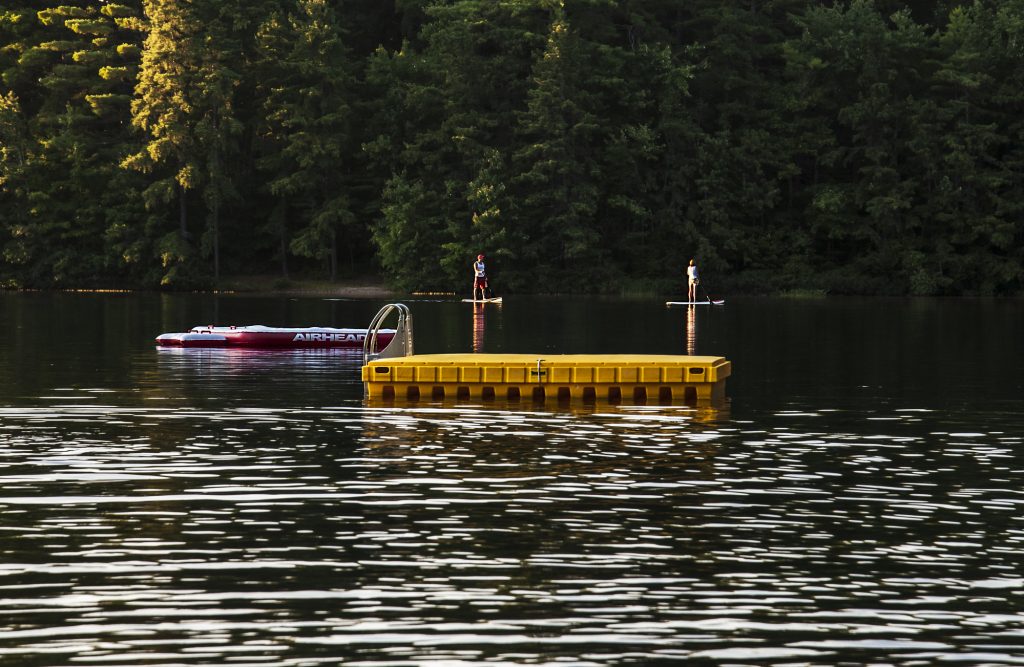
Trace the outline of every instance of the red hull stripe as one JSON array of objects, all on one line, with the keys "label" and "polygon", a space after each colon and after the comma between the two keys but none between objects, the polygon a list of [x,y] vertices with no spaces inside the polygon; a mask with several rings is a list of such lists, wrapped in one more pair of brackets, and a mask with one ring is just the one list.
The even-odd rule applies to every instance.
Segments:
[{"label": "red hull stripe", "polygon": [[[341,329],[320,327],[300,328],[282,328],[258,326],[246,327],[195,327],[185,333],[169,333],[158,336],[155,341],[159,346],[201,347],[297,348],[353,347],[362,347],[367,334],[367,329]],[[378,334],[378,345],[386,345],[392,338],[395,330],[380,330]]]}]

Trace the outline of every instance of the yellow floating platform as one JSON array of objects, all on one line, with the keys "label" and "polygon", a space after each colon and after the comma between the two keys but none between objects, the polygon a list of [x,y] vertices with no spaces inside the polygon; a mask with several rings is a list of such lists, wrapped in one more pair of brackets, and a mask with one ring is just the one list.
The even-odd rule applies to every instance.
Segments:
[{"label": "yellow floating platform", "polygon": [[731,363],[722,357],[675,355],[586,355],[478,354],[429,354],[373,360],[362,367],[362,376],[368,399],[441,400],[494,399],[546,401],[557,400],[607,401],[613,403],[628,401],[638,404],[683,402],[691,404],[716,401],[724,398],[725,380],[731,373]]}]

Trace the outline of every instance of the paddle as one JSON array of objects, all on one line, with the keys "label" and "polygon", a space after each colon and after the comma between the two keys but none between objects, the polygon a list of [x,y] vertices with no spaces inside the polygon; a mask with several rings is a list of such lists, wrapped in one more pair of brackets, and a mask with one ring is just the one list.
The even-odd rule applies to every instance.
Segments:
[{"label": "paddle", "polygon": [[724,301],[719,301],[717,302],[711,298],[706,289],[699,281],[698,284],[703,291],[707,300],[709,304],[714,305],[723,305]]}]

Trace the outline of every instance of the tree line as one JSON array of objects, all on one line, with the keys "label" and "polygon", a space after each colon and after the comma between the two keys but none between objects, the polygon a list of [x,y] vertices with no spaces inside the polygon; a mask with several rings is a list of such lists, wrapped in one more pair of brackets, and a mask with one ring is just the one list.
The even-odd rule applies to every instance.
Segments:
[{"label": "tree line", "polygon": [[229,275],[260,274],[336,278],[374,270],[403,290],[469,289],[471,260],[486,252],[494,286],[505,292],[671,291],[678,288],[691,257],[720,289],[753,292],[811,289],[840,294],[1020,294],[1024,252],[1024,0],[687,0],[64,0],[12,0],[0,15],[0,287],[17,288],[84,287],[211,287]]}]

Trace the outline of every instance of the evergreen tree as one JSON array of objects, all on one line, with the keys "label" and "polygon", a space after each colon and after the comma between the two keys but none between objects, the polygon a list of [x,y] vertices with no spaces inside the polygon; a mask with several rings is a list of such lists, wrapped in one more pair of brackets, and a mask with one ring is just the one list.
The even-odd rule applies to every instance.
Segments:
[{"label": "evergreen tree", "polygon": [[1024,0],[853,0],[828,5],[808,0],[643,0],[197,0],[13,1],[0,10],[0,278],[6,286],[198,285],[239,269],[261,271],[275,256],[286,276],[289,261],[339,274],[342,254],[380,262],[397,288],[467,289],[470,259],[483,250],[502,290],[557,291],[676,288],[682,265],[695,255],[720,285],[750,291],[806,286],[847,293],[1012,294],[1022,290],[1024,173],[1021,54]]},{"label": "evergreen tree", "polygon": [[642,213],[638,213],[622,243],[636,251],[626,266],[627,275],[640,275],[650,281],[668,281],[667,289],[673,289],[682,276],[682,272],[665,271],[665,267],[683,267],[694,257],[708,257],[712,255],[710,242],[699,224],[700,216],[695,212],[697,172],[694,156],[702,134],[689,99],[689,86],[694,74],[687,49],[676,55],[667,45],[656,49],[650,49],[648,55],[650,76],[654,84],[651,131],[653,136],[645,131],[638,156],[633,159],[639,173],[645,173],[640,185],[650,191]]},{"label": "evergreen tree", "polygon": [[238,61],[239,45],[232,32],[232,18],[237,4],[208,0],[186,4],[171,0],[143,0],[150,31],[144,45],[141,69],[132,106],[132,121],[147,137],[145,148],[125,160],[125,166],[150,174],[154,178],[145,192],[147,206],[156,213],[177,199],[178,207],[178,227],[160,238],[159,251],[165,272],[162,282],[169,285],[188,278],[182,271],[194,254],[195,241],[189,220],[188,192],[200,191],[207,215],[202,244],[213,257],[213,278],[218,280],[220,265],[220,224],[222,207],[234,192],[228,172],[228,160],[240,128],[233,114],[234,92],[240,76],[231,63]]},{"label": "evergreen tree", "polygon": [[932,52],[932,41],[905,11],[885,20],[867,0],[854,0],[848,8],[813,8],[804,19],[805,34],[791,52],[792,62],[806,79],[799,85],[816,91],[813,112],[831,121],[834,137],[826,140],[818,135],[805,143],[819,149],[807,215],[816,247],[828,263],[819,267],[833,291],[872,292],[900,292],[908,289],[906,265],[915,251],[905,245],[922,221],[915,213],[919,164],[911,158],[910,139],[918,134],[914,113],[927,93],[927,68]]},{"label": "evergreen tree", "polygon": [[967,292],[991,295],[1020,289],[1022,273],[1020,243],[1024,229],[1020,221],[1024,175],[1019,138],[1024,128],[1019,116],[1022,57],[1015,45],[1023,35],[1024,3],[1016,0],[992,9],[980,3],[953,12],[946,32],[942,37],[942,61],[932,77],[932,100],[919,114],[921,132],[914,144],[922,174],[921,219],[927,221],[918,237],[908,266],[911,291],[922,294]]},{"label": "evergreen tree", "polygon": [[[32,159],[31,144],[18,97],[12,90],[0,96],[0,227],[7,237],[17,240],[27,231],[29,219],[26,213],[26,199],[24,189],[24,175],[28,161]],[[4,270],[0,275],[0,287],[18,286],[19,277],[7,267],[25,264],[22,244],[8,242],[3,249]]]},{"label": "evergreen tree", "polygon": [[[18,283],[33,286],[104,284],[115,278],[127,276],[139,269],[107,238],[119,221],[138,215],[131,194],[138,185],[116,169],[119,153],[125,149],[119,117],[125,112],[139,52],[130,46],[137,34],[136,9],[128,5],[108,4],[98,7],[63,6],[41,10],[33,16],[23,12],[17,15],[22,39],[17,67],[37,73],[39,85],[29,95],[34,105],[29,114],[8,104],[9,117],[16,117],[19,137],[17,144],[18,187],[6,195],[15,197],[18,222],[7,228],[11,238],[4,251],[9,263],[17,268]],[[17,70],[7,70],[4,77],[19,86],[25,81]],[[8,103],[14,101],[13,92],[7,96]]]},{"label": "evergreen tree", "polygon": [[[337,277],[339,237],[355,236],[356,219],[349,194],[355,146],[350,100],[354,83],[341,29],[333,11],[325,0],[299,0],[294,14],[273,17],[261,30],[260,41],[267,59],[265,69],[269,74],[260,91],[267,120],[261,131],[266,151],[261,163],[269,178],[268,188],[278,201],[272,223],[282,239],[282,253],[285,248],[299,255],[327,261],[331,280]],[[288,231],[287,215],[293,212],[300,217],[293,232]]]},{"label": "evergreen tree", "polygon": [[693,150],[694,192],[686,216],[687,223],[695,228],[700,242],[696,250],[707,268],[721,273],[752,276],[753,287],[763,287],[779,274],[778,268],[791,262],[792,249],[800,244],[780,210],[784,204],[783,189],[787,180],[795,171],[791,134],[786,109],[791,95],[785,77],[783,43],[798,32],[791,20],[809,3],[804,0],[756,0],[724,3],[700,0],[688,4],[678,23],[682,36],[691,44],[696,58],[690,109],[700,128]]},{"label": "evergreen tree", "polygon": [[[384,160],[391,175],[382,195],[382,219],[373,232],[381,261],[398,287],[449,288],[466,285],[468,267],[483,243],[494,243],[502,238],[502,183],[514,139],[515,111],[522,108],[534,46],[544,18],[540,0],[495,3],[490,0],[457,0],[452,3],[436,3],[425,8],[428,19],[421,34],[423,53],[408,45],[396,54],[377,54],[368,78],[376,90],[391,90],[387,97],[400,105],[401,112],[388,132],[378,134],[367,146],[377,165]],[[514,258],[506,247],[487,246],[489,256]]]},{"label": "evergreen tree", "polygon": [[522,268],[518,281],[525,287],[532,274],[538,282],[533,288],[581,289],[603,278],[607,249],[602,246],[595,219],[599,204],[600,173],[596,154],[600,119],[591,111],[597,105],[592,94],[579,85],[583,75],[583,54],[580,38],[570,29],[562,6],[554,9],[546,47],[535,64],[526,110],[519,117],[520,148],[515,153],[516,174],[515,178],[517,260]]},{"label": "evergreen tree", "polygon": [[603,282],[609,284],[622,283],[625,290],[632,284],[671,290],[679,275],[669,267],[682,266],[698,246],[701,238],[683,203],[692,199],[694,144],[700,130],[689,102],[689,86],[693,78],[692,50],[680,42],[682,6],[671,2],[620,3],[569,2],[565,4],[566,16],[579,41],[579,51],[584,54],[577,85],[588,92],[588,110],[596,119],[593,160],[597,163],[598,207],[592,224],[608,254]]}]

